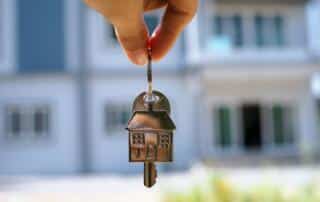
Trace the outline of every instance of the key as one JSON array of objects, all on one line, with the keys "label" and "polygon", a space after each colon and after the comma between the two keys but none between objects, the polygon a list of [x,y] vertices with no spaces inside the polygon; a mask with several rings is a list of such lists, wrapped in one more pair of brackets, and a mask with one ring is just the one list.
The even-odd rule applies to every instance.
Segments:
[{"label": "key", "polygon": [[157,172],[155,164],[152,162],[145,162],[144,165],[144,185],[149,188],[153,186],[156,182]]},{"label": "key", "polygon": [[174,123],[170,116],[171,109],[169,101],[165,95],[159,91],[153,90],[152,81],[151,52],[149,48],[149,60],[147,70],[147,79],[148,83],[147,91],[138,95],[134,101],[132,111],[133,114],[128,123],[127,129],[129,133],[129,162],[144,162],[144,185],[149,188],[153,186],[156,182],[157,174],[155,162],[171,162],[173,159],[173,133],[176,128]]}]

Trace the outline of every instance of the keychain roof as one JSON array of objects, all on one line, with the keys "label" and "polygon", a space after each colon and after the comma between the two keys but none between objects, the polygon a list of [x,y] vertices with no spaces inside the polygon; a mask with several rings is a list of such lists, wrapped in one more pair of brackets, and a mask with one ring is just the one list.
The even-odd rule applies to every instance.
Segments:
[{"label": "keychain roof", "polygon": [[132,110],[133,114],[130,120],[129,120],[127,129],[153,129],[160,130],[158,129],[169,130],[173,130],[176,128],[174,123],[169,115],[171,111],[171,109],[169,101],[164,94],[158,91],[153,91],[152,80],[152,65],[151,48],[148,48],[148,56],[147,75],[148,87],[146,92],[141,93],[134,101]]}]

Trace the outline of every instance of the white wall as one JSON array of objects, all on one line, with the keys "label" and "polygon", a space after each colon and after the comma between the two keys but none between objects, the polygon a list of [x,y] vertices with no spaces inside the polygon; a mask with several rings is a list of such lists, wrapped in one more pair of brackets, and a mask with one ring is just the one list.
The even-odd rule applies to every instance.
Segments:
[{"label": "white wall", "polygon": [[[4,80],[0,82],[0,144],[0,174],[21,174],[62,173],[72,173],[78,170],[79,162],[78,152],[79,140],[76,122],[78,121],[75,91],[74,85],[69,78],[58,77],[52,77],[46,78],[45,76],[39,77],[25,76],[24,78]],[[17,139],[6,139],[4,132],[4,107],[8,104],[49,104],[52,118],[51,126],[51,130],[48,138],[41,139],[37,140],[32,138],[20,141]]]}]

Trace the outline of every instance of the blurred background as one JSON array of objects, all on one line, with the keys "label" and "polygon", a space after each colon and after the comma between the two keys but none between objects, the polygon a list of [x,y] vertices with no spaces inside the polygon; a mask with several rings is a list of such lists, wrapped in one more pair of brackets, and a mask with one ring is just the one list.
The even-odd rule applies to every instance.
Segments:
[{"label": "blurred background", "polygon": [[[130,63],[120,48],[112,28],[99,14],[85,6],[81,0],[0,0],[0,202],[53,201],[108,201],[217,202],[241,201],[262,202],[320,201],[319,143],[320,133],[320,0],[314,0],[239,0],[201,0],[197,15],[184,32],[168,55],[154,66],[154,86],[168,97],[171,103],[173,119],[177,127],[174,137],[174,162],[169,164],[158,164],[158,183],[150,190],[143,187],[143,165],[128,163],[128,134],[124,129],[131,114],[131,108],[134,98],[146,89],[146,68],[138,68]],[[145,20],[151,33],[161,18],[162,10],[145,14]]]}]

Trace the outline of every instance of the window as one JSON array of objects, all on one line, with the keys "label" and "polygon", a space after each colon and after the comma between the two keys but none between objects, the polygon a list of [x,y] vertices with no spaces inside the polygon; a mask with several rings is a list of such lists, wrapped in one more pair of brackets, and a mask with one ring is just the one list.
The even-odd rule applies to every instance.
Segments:
[{"label": "window", "polygon": [[229,17],[215,16],[213,21],[214,25],[213,29],[214,36],[216,39],[225,38],[235,47],[242,47],[243,43],[243,28],[242,17],[239,15],[234,15],[236,16]]},{"label": "window", "polygon": [[6,133],[8,137],[20,138],[35,137],[45,136],[49,133],[50,115],[49,108],[46,106],[39,106],[11,105],[6,108],[5,113],[5,119]]},{"label": "window", "polygon": [[242,19],[241,16],[237,15],[235,16],[234,16],[232,20],[233,20],[234,32],[234,45],[237,47],[242,47],[243,43],[242,23]]},{"label": "window", "polygon": [[17,137],[21,135],[22,129],[22,120],[23,114],[22,110],[15,106],[11,106],[13,107],[8,107],[6,111],[6,121],[7,119],[5,126],[6,124],[7,132],[8,136]]},{"label": "window", "polygon": [[32,117],[33,123],[33,127],[32,129],[35,135],[40,136],[49,132],[49,109],[46,107],[38,107],[33,110],[33,119]]},{"label": "window", "polygon": [[130,118],[131,111],[129,105],[109,104],[105,107],[105,118],[104,116],[105,124],[105,129],[109,132],[113,132],[117,131],[122,130],[126,127],[128,122]]},{"label": "window", "polygon": [[139,145],[143,145],[145,142],[144,138],[144,134],[142,133],[133,133],[132,136],[132,144]]},{"label": "window", "polygon": [[293,107],[287,104],[281,103],[276,103],[269,105],[264,105],[257,103],[245,103],[235,108],[231,105],[221,105],[215,108],[213,112],[214,129],[214,140],[215,144],[218,148],[227,150],[241,148],[248,151],[253,150],[261,151],[263,148],[282,149],[292,148],[296,140],[295,138],[294,123],[295,112]]},{"label": "window", "polygon": [[263,36],[263,20],[261,16],[255,16],[255,27],[256,41],[256,45],[259,46],[263,46],[264,42],[263,41],[264,37]]},{"label": "window", "polygon": [[25,1],[16,1],[17,5],[17,29],[18,27],[17,38],[18,42],[17,57],[18,67],[19,71],[28,73],[33,72],[56,72],[63,71],[65,66],[65,52],[64,13],[64,0],[55,0],[47,1],[31,0]]},{"label": "window", "polygon": [[169,134],[162,133],[161,135],[160,133],[159,139],[160,143],[160,147],[166,149],[168,149],[170,144],[170,138]]},{"label": "window", "polygon": [[284,45],[284,21],[282,16],[277,16],[274,18],[275,34],[274,32],[275,36],[275,41],[276,45],[280,46]]},{"label": "window", "polygon": [[232,143],[231,123],[231,112],[230,108],[226,107],[223,106],[216,109],[215,109],[214,113],[216,126],[216,134],[215,140],[217,145],[222,147],[223,148],[230,147]]},{"label": "window", "polygon": [[288,145],[292,144],[294,140],[293,131],[293,116],[292,111],[290,107],[284,107],[280,105],[274,105],[272,108],[272,123],[273,131],[274,135],[273,142],[276,146],[287,145]]},{"label": "window", "polygon": [[284,21],[282,16],[278,16],[268,17],[260,15],[256,15],[254,19],[255,29],[256,46],[259,47],[276,46],[280,47],[284,45]]},{"label": "window", "polygon": [[249,47],[253,45],[258,48],[265,47],[281,47],[285,45],[285,21],[283,16],[277,15],[260,15],[260,14],[245,16],[238,14],[231,15],[229,14],[220,14],[214,16],[212,21],[213,25],[213,39],[212,46],[217,47],[222,50],[223,48],[229,46],[234,48],[238,48]]}]

